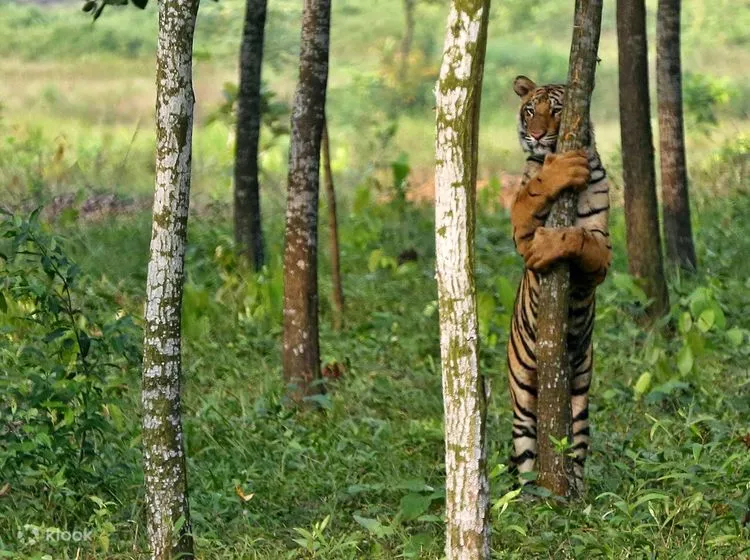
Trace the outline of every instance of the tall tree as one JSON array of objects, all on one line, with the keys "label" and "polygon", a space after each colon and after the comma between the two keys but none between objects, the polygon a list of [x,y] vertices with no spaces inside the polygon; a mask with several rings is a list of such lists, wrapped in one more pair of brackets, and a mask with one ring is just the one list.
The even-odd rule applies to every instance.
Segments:
[{"label": "tall tree", "polygon": [[191,171],[193,117],[192,58],[193,38],[199,0],[160,0],[157,63],[156,133],[157,137],[155,195],[146,294],[142,390],[144,466],[149,542],[154,559],[192,558],[193,548],[190,526],[187,479],[180,406],[181,372],[181,312],[184,275],[184,264]]},{"label": "tall tree", "polygon": [[666,313],[669,303],[662,258],[655,179],[654,156],[650,118],[650,109],[645,12],[645,0],[618,0],[616,12],[619,59],[619,97],[626,228],[628,260],[630,273],[641,281],[644,290],[651,302],[646,309],[647,318],[653,319]]},{"label": "tall tree", "polygon": [[680,53],[680,0],[659,0],[657,16],[657,85],[662,193],[662,210],[667,260],[687,270],[695,271],[697,265],[691,226],[685,149],[682,92],[681,58]]},{"label": "tall tree", "polygon": [[489,538],[488,482],[486,470],[486,404],[485,381],[479,370],[477,305],[474,266],[475,210],[479,117],[490,2],[486,0],[453,0],[447,24],[441,69],[436,92],[437,114],[436,137],[436,257],[441,340],[442,379],[445,417],[446,521],[446,556],[448,560],[475,560],[489,558]]},{"label": "tall tree", "polygon": [[409,58],[411,51],[414,36],[416,4],[418,0],[403,0],[405,21],[405,28],[400,47],[400,56],[399,79],[403,81],[406,77],[409,65]]},{"label": "tall tree", "polygon": [[258,172],[258,151],[261,121],[261,75],[265,21],[266,17],[266,0],[246,0],[246,8],[240,54],[239,68],[240,72],[237,104],[236,143],[234,177],[234,223],[236,244],[257,271],[262,267],[264,260],[264,247],[262,230]]},{"label": "tall tree", "polygon": [[[541,277],[538,306],[536,351],[538,384],[537,428],[539,484],[562,496],[567,496],[575,491],[573,467],[571,457],[555,448],[553,439],[572,441],[570,361],[567,352],[568,310],[570,283],[569,264],[561,262]],[[576,0],[572,40],[569,62],[568,81],[558,137],[557,153],[584,148],[589,144],[589,109],[594,80],[601,24],[602,0]],[[576,219],[577,195],[567,191],[555,202],[545,223],[546,227],[560,228],[572,226]]]},{"label": "tall tree", "polygon": [[322,155],[324,170],[324,177],[328,206],[329,240],[332,276],[333,324],[335,330],[342,330],[344,321],[344,296],[340,265],[340,252],[338,230],[338,220],[335,189],[333,179],[330,154],[330,142],[328,132],[327,119],[324,123],[322,142]]},{"label": "tall tree", "polygon": [[283,359],[284,376],[291,389],[292,397],[296,400],[321,391],[321,385],[313,382],[320,379],[319,345],[317,258],[317,235],[320,151],[324,119],[328,70],[330,14],[330,0],[305,0],[302,21],[299,78],[295,94],[291,123],[284,261],[284,314]]}]

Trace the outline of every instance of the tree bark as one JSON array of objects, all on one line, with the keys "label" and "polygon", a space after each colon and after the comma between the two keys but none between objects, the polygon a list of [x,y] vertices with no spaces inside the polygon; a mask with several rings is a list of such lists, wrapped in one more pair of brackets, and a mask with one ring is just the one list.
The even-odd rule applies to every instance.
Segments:
[{"label": "tree bark", "polygon": [[336,198],[331,166],[329,137],[326,119],[323,126],[322,147],[322,154],[326,192],[328,204],[329,239],[332,276],[333,324],[334,330],[340,331],[343,327],[345,303],[340,266],[340,255]]},{"label": "tree bark", "polygon": [[448,560],[473,560],[489,558],[489,539],[488,482],[486,470],[486,402],[485,381],[479,370],[476,289],[474,274],[474,247],[477,161],[479,116],[490,0],[454,0],[448,19],[442,64],[436,94],[437,109],[436,160],[436,259],[440,320],[442,376],[445,419],[446,473],[446,556]]},{"label": "tree bark", "polygon": [[652,320],[664,314],[668,308],[668,295],[662,259],[655,180],[654,155],[650,117],[647,47],[644,0],[617,0],[617,28],[619,59],[619,96],[627,247],[630,273],[639,280],[651,302],[646,309],[646,318]]},{"label": "tree bark", "polygon": [[399,79],[403,82],[406,78],[409,65],[409,58],[412,46],[414,33],[415,21],[415,12],[417,0],[404,0],[405,30],[400,49],[400,58]]},{"label": "tree bark", "polygon": [[684,133],[680,47],[680,0],[659,0],[657,18],[657,86],[662,194],[662,211],[667,259],[673,264],[690,271],[696,271],[697,265],[691,227]]},{"label": "tree bark", "polygon": [[142,389],[144,467],[149,543],[153,559],[193,558],[193,543],[190,531],[187,479],[180,406],[181,366],[181,313],[190,183],[194,94],[192,87],[192,44],[198,5],[198,0],[159,0],[159,30],[157,56],[157,78],[156,120],[157,126],[156,174],[152,232],[146,292]]},{"label": "tree bark", "polygon": [[284,261],[284,314],[283,369],[292,396],[297,402],[309,395],[322,392],[322,385],[314,382],[320,378],[318,320],[317,233],[320,149],[324,118],[328,69],[330,12],[330,0],[304,0],[300,53],[300,68],[291,121],[291,128]]},{"label": "tree bark", "polygon": [[260,269],[264,262],[264,248],[261,217],[258,170],[258,153],[261,119],[261,74],[263,51],[264,30],[266,15],[266,0],[246,0],[246,10],[240,54],[240,70],[237,106],[236,141],[234,177],[234,220],[236,245],[256,270]]},{"label": "tree bark", "polygon": [[[561,262],[546,274],[541,275],[537,323],[538,422],[537,426],[538,456],[538,484],[561,496],[570,496],[576,490],[571,458],[557,449],[552,439],[572,441],[570,389],[570,364],[567,353],[568,307],[570,284],[569,264]],[[601,24],[602,0],[576,0],[573,34],[569,62],[568,80],[556,151],[562,152],[584,148],[589,144],[590,131],[589,114],[591,96],[593,89]],[[570,227],[576,219],[577,195],[566,191],[555,203],[545,224],[546,227]]]}]

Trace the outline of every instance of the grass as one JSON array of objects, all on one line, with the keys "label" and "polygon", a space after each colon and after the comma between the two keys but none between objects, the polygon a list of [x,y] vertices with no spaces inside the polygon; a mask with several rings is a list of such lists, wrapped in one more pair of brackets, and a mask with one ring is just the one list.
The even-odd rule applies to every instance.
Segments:
[{"label": "grass", "polygon": [[[325,258],[322,262],[322,352],[325,363],[340,362],[346,370],[340,379],[331,379],[321,412],[296,412],[284,405],[279,346],[281,307],[281,221],[268,218],[270,266],[259,276],[252,275],[233,259],[226,215],[192,216],[185,302],[185,421],[194,527],[201,558],[440,558],[442,543],[443,451],[431,216],[429,210],[409,207],[405,224],[394,207],[375,202],[367,189],[360,189],[351,205],[344,206],[342,245],[348,304],[348,327],[344,337],[329,330],[329,277]],[[746,530],[742,526],[749,496],[750,462],[746,441],[750,380],[746,368],[750,301],[746,294],[748,240],[740,228],[750,201],[735,189],[748,186],[746,174],[725,200],[697,199],[695,227],[702,273],[694,278],[671,278],[672,315],[681,327],[671,338],[639,328],[631,317],[631,305],[642,296],[625,272],[622,213],[612,219],[616,256],[612,277],[600,288],[596,341],[597,363],[593,394],[593,449],[587,470],[588,490],[581,501],[568,508],[551,500],[525,501],[511,495],[513,480],[504,468],[509,452],[510,417],[504,375],[504,348],[513,288],[522,268],[509,240],[507,214],[484,194],[477,238],[482,365],[492,384],[489,422],[494,558],[628,557],[729,558],[747,554]],[[4,551],[23,556],[74,557],[77,549],[69,543],[32,541],[24,525],[94,531],[92,540],[81,544],[82,557],[137,558],[143,546],[143,500],[138,448],[138,367],[135,363],[124,373],[128,389],[114,400],[124,417],[115,449],[98,467],[105,473],[125,461],[127,475],[110,482],[104,474],[75,518],[36,507],[43,490],[12,492],[1,501]],[[109,307],[140,317],[148,239],[148,215],[65,227],[68,248],[90,280],[88,291],[117,295]],[[408,245],[417,248],[420,261],[396,267],[395,256]],[[726,158],[700,179],[715,182],[729,163]],[[62,490],[73,495],[80,489],[72,479]],[[685,346],[690,348],[692,364],[685,366]]]}]

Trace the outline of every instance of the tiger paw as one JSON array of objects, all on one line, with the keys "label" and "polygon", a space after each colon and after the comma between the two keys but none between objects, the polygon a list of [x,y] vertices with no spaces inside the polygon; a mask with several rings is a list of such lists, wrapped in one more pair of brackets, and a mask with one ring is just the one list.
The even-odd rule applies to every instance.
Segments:
[{"label": "tiger paw", "polygon": [[563,189],[571,188],[578,192],[584,190],[588,185],[590,174],[588,160],[585,150],[579,150],[553,154],[547,154],[542,169],[537,177],[537,182],[550,198],[556,198]]},{"label": "tiger paw", "polygon": [[538,272],[542,272],[546,270],[554,263],[559,260],[571,257],[571,241],[570,237],[574,233],[566,229],[557,229],[540,227],[535,230],[534,237],[529,244],[524,256],[525,264],[528,269]]}]

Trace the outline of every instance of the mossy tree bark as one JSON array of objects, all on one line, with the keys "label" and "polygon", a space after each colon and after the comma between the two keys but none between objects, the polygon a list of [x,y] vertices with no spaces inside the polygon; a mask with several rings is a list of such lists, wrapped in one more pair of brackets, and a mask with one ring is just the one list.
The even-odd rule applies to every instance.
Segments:
[{"label": "mossy tree bark", "polygon": [[697,264],[691,226],[684,132],[680,46],[680,0],[659,0],[657,16],[657,86],[662,194],[662,211],[667,259],[673,264],[690,271],[696,271]]},{"label": "mossy tree bark", "polygon": [[153,558],[161,560],[178,557],[193,558],[193,543],[190,531],[187,479],[180,406],[181,370],[181,310],[184,275],[184,261],[190,184],[194,94],[192,87],[192,46],[199,0],[159,0],[159,30],[157,54],[157,89],[156,112],[157,133],[156,172],[152,233],[146,292],[142,389],[144,469],[146,493],[148,539]]},{"label": "mossy tree bark", "polygon": [[479,115],[490,2],[486,0],[454,0],[449,14],[440,75],[437,87],[436,184],[436,261],[440,318],[442,375],[445,419],[446,473],[446,556],[448,560],[489,558],[489,510],[485,428],[486,408],[485,380],[479,371],[476,290],[474,275],[474,248],[477,160]]},{"label": "mossy tree bark", "polygon": [[320,392],[323,386],[315,380],[320,380],[317,260],[317,236],[320,150],[324,119],[328,70],[330,13],[330,0],[304,0],[300,52],[300,67],[291,120],[291,128],[284,261],[284,312],[283,363],[284,375],[294,399],[299,402],[306,396]]},{"label": "mossy tree bark", "polygon": [[[538,426],[538,484],[561,496],[569,496],[576,490],[571,457],[557,449],[552,439],[572,441],[570,376],[571,372],[567,351],[568,305],[570,285],[570,273],[568,264],[563,261],[541,277],[537,321]],[[572,41],[569,62],[568,80],[556,151],[562,152],[584,148],[589,144],[589,110],[594,81],[601,24],[602,0],[576,0]],[[545,227],[572,227],[576,217],[577,195],[567,191],[556,201],[546,222]]]},{"label": "mossy tree bark", "polygon": [[652,302],[645,310],[647,319],[652,320],[661,316],[667,311],[669,303],[662,258],[655,179],[654,154],[650,117],[650,102],[649,98],[645,0],[617,0],[617,28],[619,59],[619,95],[627,248],[630,273],[640,281],[645,292]]},{"label": "mossy tree bark", "polygon": [[240,76],[237,103],[236,141],[234,176],[234,217],[235,239],[238,249],[245,255],[255,270],[259,270],[264,262],[264,246],[261,219],[258,167],[258,154],[261,119],[261,75],[265,21],[266,17],[266,0],[246,0],[246,7],[239,63]]},{"label": "mossy tree bark", "polygon": [[342,330],[344,322],[344,312],[345,308],[343,286],[340,267],[340,252],[338,230],[338,222],[336,198],[331,163],[329,138],[327,120],[324,123],[322,141],[322,155],[324,171],[324,177],[328,207],[329,243],[332,279],[333,323],[334,330]]}]

